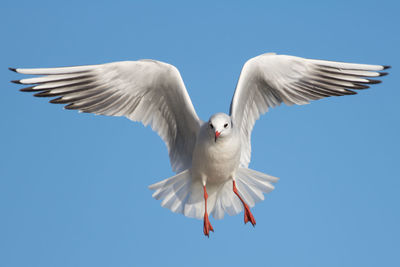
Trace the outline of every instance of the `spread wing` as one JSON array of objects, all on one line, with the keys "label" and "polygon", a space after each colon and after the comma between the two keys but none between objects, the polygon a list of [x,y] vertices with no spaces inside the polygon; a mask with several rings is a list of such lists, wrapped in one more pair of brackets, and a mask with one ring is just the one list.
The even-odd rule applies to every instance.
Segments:
[{"label": "spread wing", "polygon": [[10,70],[24,74],[44,75],[44,76],[13,81],[20,84],[28,84],[32,86],[20,90],[27,92],[36,92],[35,97],[58,97],[51,100],[50,103],[66,104],[65,109],[75,109],[82,112],[113,116],[124,116],[134,121],[139,121],[146,125],[150,125],[159,135],[167,145],[171,164],[173,171],[179,172],[190,167],[193,149],[196,141],[196,137],[201,122],[196,113],[179,72],[174,66],[162,62],[151,60],[117,62],[95,65],[55,68],[17,69],[10,68]]},{"label": "spread wing", "polygon": [[356,94],[355,90],[369,88],[368,84],[373,84],[381,82],[372,78],[388,74],[383,72],[377,72],[390,67],[386,66],[359,64],[307,59],[285,55],[277,55],[273,53],[268,53],[255,57],[246,62],[242,69],[240,77],[231,104],[230,112],[234,124],[240,131],[242,143],[241,160],[241,167],[247,167],[250,161],[251,153],[251,142],[250,144],[251,132],[256,120],[270,108],[280,105],[282,102],[288,105],[298,104],[299,105],[308,104],[310,100],[316,100],[327,97]]}]

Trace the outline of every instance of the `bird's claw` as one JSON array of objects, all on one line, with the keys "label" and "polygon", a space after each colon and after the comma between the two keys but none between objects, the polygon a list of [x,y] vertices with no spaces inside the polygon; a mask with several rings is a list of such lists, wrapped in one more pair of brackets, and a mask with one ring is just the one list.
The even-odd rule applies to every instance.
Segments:
[{"label": "bird's claw", "polygon": [[244,220],[244,222],[245,224],[250,221],[253,226],[254,228],[256,224],[256,223],[255,219],[251,212],[249,207],[246,204],[244,208],[245,209]]},{"label": "bird's claw", "polygon": [[205,236],[209,237],[209,233],[210,231],[214,232],[214,230],[209,220],[208,215],[209,214],[205,213],[204,218],[204,224],[203,231]]}]

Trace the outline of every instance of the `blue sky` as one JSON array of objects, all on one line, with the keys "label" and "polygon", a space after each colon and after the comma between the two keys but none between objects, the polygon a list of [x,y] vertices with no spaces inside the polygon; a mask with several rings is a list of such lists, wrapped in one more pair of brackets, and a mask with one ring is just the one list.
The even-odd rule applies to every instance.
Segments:
[{"label": "blue sky", "polygon": [[[196,4],[185,2],[159,1],[37,1],[5,1],[0,11],[0,31],[3,38],[0,44],[1,123],[0,140],[0,266],[58,266],[224,266],[399,266],[400,236],[400,182],[399,141],[400,131],[398,101],[400,93],[397,83],[400,63],[399,4],[394,1],[228,1],[224,2],[206,1]],[[22,77],[9,71],[7,67],[50,67],[91,64],[147,58],[158,59],[175,65],[180,71],[199,116],[205,120],[214,112],[227,112],[242,65],[247,59],[267,51],[312,58],[363,63],[393,65],[389,76],[384,77],[382,83],[355,96],[325,99],[306,106],[280,106],[258,120],[252,135],[253,152],[250,167],[281,178],[274,191],[252,210],[258,226],[243,225],[243,214],[218,221],[210,219],[215,231],[208,240],[202,233],[202,222],[172,213],[152,198],[147,186],[172,175],[165,146],[159,137],[149,129],[123,118],[103,117],[63,110],[61,106],[48,104],[46,99],[39,99],[18,91],[20,87],[8,82]]]}]

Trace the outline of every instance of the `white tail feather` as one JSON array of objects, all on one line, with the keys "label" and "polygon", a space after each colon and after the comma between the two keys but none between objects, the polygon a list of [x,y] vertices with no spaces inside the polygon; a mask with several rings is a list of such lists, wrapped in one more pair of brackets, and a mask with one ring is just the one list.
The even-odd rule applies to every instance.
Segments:
[{"label": "white tail feather", "polygon": [[[149,189],[154,190],[153,197],[158,200],[162,200],[161,205],[176,213],[181,213],[188,217],[203,219],[204,213],[204,201],[203,188],[201,182],[192,179],[190,170],[186,170],[174,176],[149,186]],[[264,200],[264,193],[269,193],[275,188],[271,183],[277,182],[278,178],[253,170],[245,168],[238,168],[235,179],[237,188],[239,193],[247,204],[252,207],[258,202]],[[225,212],[229,215],[235,215],[239,213],[243,210],[243,205],[233,191],[233,187],[231,179],[218,184],[207,184],[208,201],[207,204],[208,213],[212,215],[215,219],[223,219]]]}]

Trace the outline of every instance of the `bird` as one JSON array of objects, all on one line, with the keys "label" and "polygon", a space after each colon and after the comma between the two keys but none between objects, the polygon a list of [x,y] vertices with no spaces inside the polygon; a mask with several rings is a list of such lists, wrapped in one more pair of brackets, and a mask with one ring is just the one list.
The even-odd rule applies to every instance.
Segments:
[{"label": "bird", "polygon": [[229,113],[215,113],[206,121],[201,120],[197,115],[179,71],[174,65],[151,59],[124,61],[93,65],[50,68],[8,68],[12,71],[22,74],[39,76],[29,77],[11,82],[30,86],[19,90],[25,92],[34,92],[36,97],[54,97],[48,102],[58,104],[65,104],[64,109],[110,116],[122,116],[149,126],[162,138],[166,145],[172,169],[176,175],[149,186],[154,192],[152,196],[161,202],[161,206],[189,217],[203,220],[203,234],[208,237],[214,230],[209,219],[210,214],[216,219],[222,219],[225,214],[235,215],[244,211],[244,224],[250,222],[254,227],[257,223],[250,209],[258,202],[264,200],[264,194],[271,192],[279,178],[248,168],[251,158],[251,132],[256,121],[271,108],[284,104],[289,105],[305,105],[311,101],[333,96],[354,95],[357,90],[369,88],[371,84],[381,83],[375,78],[389,74],[383,71],[391,66],[349,63],[305,58],[273,53],[267,53],[251,58],[243,65],[231,103]]}]

